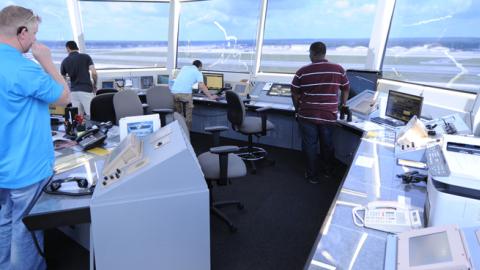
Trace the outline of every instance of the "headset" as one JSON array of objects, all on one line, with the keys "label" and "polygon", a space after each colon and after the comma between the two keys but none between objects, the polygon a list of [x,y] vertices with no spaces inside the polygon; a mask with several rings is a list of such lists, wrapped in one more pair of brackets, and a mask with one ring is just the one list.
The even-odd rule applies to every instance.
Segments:
[{"label": "headset", "polygon": [[28,28],[25,26],[21,26],[17,28],[17,35],[21,34],[23,30],[26,30],[28,33]]},{"label": "headset", "polygon": [[[92,195],[94,190],[95,186],[93,185],[89,187],[88,185],[88,181],[86,178],[76,177],[69,177],[67,178],[52,180],[43,188],[43,191],[48,194],[57,195],[79,196]],[[79,187],[78,191],[61,191],[60,189],[63,183],[67,183],[70,182],[76,182],[78,187]]]}]

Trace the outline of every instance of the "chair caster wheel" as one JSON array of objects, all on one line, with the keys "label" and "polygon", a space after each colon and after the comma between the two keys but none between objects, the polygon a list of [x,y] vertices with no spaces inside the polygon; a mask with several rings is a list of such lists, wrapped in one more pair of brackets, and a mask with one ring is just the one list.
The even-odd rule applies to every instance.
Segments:
[{"label": "chair caster wheel", "polygon": [[243,204],[238,204],[237,207],[239,210],[243,210],[245,208]]}]

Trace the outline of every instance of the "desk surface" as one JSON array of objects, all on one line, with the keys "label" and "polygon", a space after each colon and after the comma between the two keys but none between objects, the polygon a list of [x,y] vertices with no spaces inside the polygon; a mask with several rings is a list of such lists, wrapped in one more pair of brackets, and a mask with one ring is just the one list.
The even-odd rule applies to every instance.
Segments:
[{"label": "desk surface", "polygon": [[398,166],[394,156],[393,131],[384,129],[378,125],[367,122],[360,122],[348,124],[366,130],[376,130],[377,137],[371,138],[365,134],[361,141],[347,175],[338,191],[323,225],[318,235],[317,239],[305,268],[314,270],[319,269],[384,269],[384,262],[387,233],[371,229],[356,226],[352,219],[352,208],[358,206],[365,205],[371,201],[382,200],[396,201],[403,200],[422,211],[426,196],[426,188],[425,184],[408,185],[402,184],[401,180],[396,175],[408,171],[408,169]]}]

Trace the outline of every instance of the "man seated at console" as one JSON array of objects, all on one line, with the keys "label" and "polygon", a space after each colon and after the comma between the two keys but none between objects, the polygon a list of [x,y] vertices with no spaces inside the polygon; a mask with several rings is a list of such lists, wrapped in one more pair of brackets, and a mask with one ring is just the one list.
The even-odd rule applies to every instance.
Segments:
[{"label": "man seated at console", "polygon": [[191,66],[186,66],[182,67],[173,84],[171,91],[174,95],[175,103],[175,109],[178,113],[183,114],[183,108],[182,110],[183,103],[186,103],[185,116],[188,127],[191,129],[192,123],[193,99],[192,98],[192,84],[198,83],[199,88],[209,99],[213,100],[217,99],[217,95],[212,95],[209,91],[203,80],[203,76],[201,72],[202,66],[202,62],[199,60],[194,60]]}]

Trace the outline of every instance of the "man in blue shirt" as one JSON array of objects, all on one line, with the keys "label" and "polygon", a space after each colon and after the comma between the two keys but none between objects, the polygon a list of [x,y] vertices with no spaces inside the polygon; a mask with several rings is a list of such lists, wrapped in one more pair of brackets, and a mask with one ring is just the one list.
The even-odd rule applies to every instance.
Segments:
[{"label": "man in blue shirt", "polygon": [[198,83],[198,87],[208,98],[213,100],[217,99],[217,96],[210,94],[207,87],[204,83],[202,73],[200,72],[202,68],[202,62],[199,60],[195,60],[191,66],[186,66],[182,67],[173,84],[171,91],[174,95],[175,101],[175,109],[178,113],[183,114],[182,107],[183,102],[188,102],[185,109],[186,113],[186,119],[187,125],[191,130],[192,122],[193,101],[192,96],[192,88],[193,84]]},{"label": "man in blue shirt", "polygon": [[[30,10],[19,6],[8,6],[0,11],[0,150],[0,269],[45,269],[45,262],[36,250],[31,236],[22,221],[23,216],[27,214],[46,181],[51,176],[54,163],[54,154],[50,128],[48,104],[53,103],[64,106],[70,102],[70,92],[66,83],[52,62],[50,50],[44,45],[36,42],[36,35],[41,19]],[[30,48],[34,58],[39,64],[25,58],[22,54],[28,52]],[[37,237],[43,247],[43,236],[41,232],[35,232]]]}]

